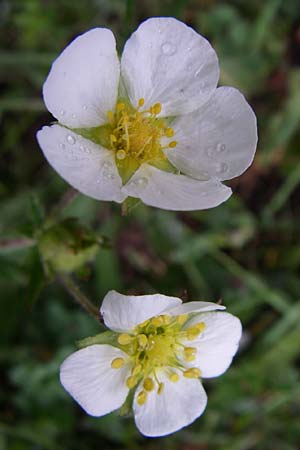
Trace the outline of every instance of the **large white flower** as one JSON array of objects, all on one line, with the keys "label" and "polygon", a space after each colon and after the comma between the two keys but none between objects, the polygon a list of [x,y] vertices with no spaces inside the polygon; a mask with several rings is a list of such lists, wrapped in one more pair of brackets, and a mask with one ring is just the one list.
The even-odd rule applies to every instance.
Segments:
[{"label": "large white flower", "polygon": [[111,290],[105,297],[100,311],[107,327],[113,330],[86,340],[86,347],[74,353],[63,362],[60,373],[60,379],[63,386],[89,415],[102,416],[121,407],[124,403],[133,409],[136,424],[141,433],[147,436],[163,436],[178,430],[192,422],[203,413],[208,401],[200,379],[219,376],[228,368],[237,349],[241,333],[241,324],[239,319],[223,311],[224,307],[217,304],[206,302],[193,302],[182,304],[180,299],[161,295],[125,296]]},{"label": "large white flower", "polygon": [[143,22],[127,41],[120,62],[117,54],[114,36],[110,30],[103,28],[93,29],[78,37],[66,48],[53,64],[43,89],[45,105],[59,123],[41,129],[36,136],[48,161],[60,175],[74,187],[83,193],[96,199],[123,202],[128,196],[140,198],[145,204],[171,210],[193,210],[214,207],[229,198],[232,190],[220,182],[242,174],[252,162],[256,148],[257,134],[255,115],[243,96],[238,90],[230,87],[217,88],[219,69],[216,53],[206,39],[181,22],[173,18],[152,18]]}]

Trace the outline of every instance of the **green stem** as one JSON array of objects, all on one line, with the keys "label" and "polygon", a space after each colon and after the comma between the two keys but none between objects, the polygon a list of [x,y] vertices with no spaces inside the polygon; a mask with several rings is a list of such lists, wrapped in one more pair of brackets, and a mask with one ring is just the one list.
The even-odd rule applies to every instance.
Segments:
[{"label": "green stem", "polygon": [[19,237],[15,238],[5,238],[0,240],[0,252],[7,251],[35,246],[36,242],[34,239]]},{"label": "green stem", "polygon": [[76,301],[92,316],[102,323],[103,319],[100,313],[97,309],[80,289],[70,276],[60,273],[57,277],[60,282],[63,286]]},{"label": "green stem", "polygon": [[72,202],[76,199],[79,194],[80,193],[76,190],[70,187],[60,200],[52,209],[49,215],[48,221],[56,220],[54,219],[61,214]]}]

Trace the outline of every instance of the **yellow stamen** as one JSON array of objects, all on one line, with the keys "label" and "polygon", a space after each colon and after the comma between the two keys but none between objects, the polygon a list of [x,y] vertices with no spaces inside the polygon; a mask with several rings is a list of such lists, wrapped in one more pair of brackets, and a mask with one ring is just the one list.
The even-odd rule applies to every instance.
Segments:
[{"label": "yellow stamen", "polygon": [[124,333],[123,333],[118,336],[117,340],[120,345],[127,345],[132,342],[133,337],[128,334]]},{"label": "yellow stamen", "polygon": [[116,156],[118,160],[122,160],[126,158],[126,153],[122,148],[120,151],[119,149],[116,153]]},{"label": "yellow stamen", "polygon": [[141,372],[142,368],[141,364],[138,364],[134,366],[131,372],[132,376],[136,376],[137,375]]},{"label": "yellow stamen", "polygon": [[129,389],[131,389],[136,386],[138,380],[133,376],[129,376],[126,381],[126,384]]},{"label": "yellow stamen", "polygon": [[147,393],[146,391],[143,391],[139,392],[139,393],[137,397],[137,402],[140,406],[144,405],[147,399]]},{"label": "yellow stamen", "polygon": [[158,115],[160,113],[162,108],[161,103],[157,103],[155,104],[150,108],[151,112],[155,115]]},{"label": "yellow stamen", "polygon": [[148,341],[148,339],[146,335],[144,334],[139,334],[137,337],[138,343],[141,348],[146,348]]},{"label": "yellow stamen", "polygon": [[177,141],[172,141],[167,145],[171,148],[173,148],[177,146]]},{"label": "yellow stamen", "polygon": [[170,381],[173,382],[178,382],[180,378],[178,374],[176,372],[172,372],[169,376]]},{"label": "yellow stamen", "polygon": [[138,102],[138,106],[141,107],[143,106],[145,102],[144,98],[140,98]]},{"label": "yellow stamen", "polygon": [[157,394],[160,395],[163,391],[164,387],[164,383],[159,383],[158,390],[157,389]]},{"label": "yellow stamen", "polygon": [[165,131],[165,136],[170,138],[174,136],[174,132],[173,128],[169,127],[170,128],[166,128]]},{"label": "yellow stamen", "polygon": [[111,367],[114,369],[118,369],[124,366],[125,362],[126,361],[122,358],[115,358],[111,363]]},{"label": "yellow stamen", "polygon": [[194,325],[188,328],[186,331],[187,336],[188,340],[193,340],[198,337],[199,334],[204,331],[205,327],[205,323],[201,322],[199,323]]},{"label": "yellow stamen", "polygon": [[116,107],[117,111],[121,111],[125,109],[125,104],[121,102],[119,103],[117,103]]},{"label": "yellow stamen", "polygon": [[201,375],[201,371],[199,369],[195,368],[191,368],[186,370],[183,372],[184,377],[189,378],[199,378]]},{"label": "yellow stamen", "polygon": [[176,316],[176,320],[179,325],[183,325],[186,322],[188,318],[188,314],[183,314],[179,316]]},{"label": "yellow stamen", "polygon": [[154,386],[154,382],[151,378],[147,377],[147,379],[146,377],[143,383],[143,386],[145,390],[150,392],[151,391],[154,389],[155,385]]}]

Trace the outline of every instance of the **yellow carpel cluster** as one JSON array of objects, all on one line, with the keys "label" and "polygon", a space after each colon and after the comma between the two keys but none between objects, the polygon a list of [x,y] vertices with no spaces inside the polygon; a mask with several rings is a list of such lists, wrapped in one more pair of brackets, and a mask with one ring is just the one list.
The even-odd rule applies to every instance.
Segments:
[{"label": "yellow carpel cluster", "polygon": [[[187,366],[186,364],[196,359],[197,348],[181,343],[196,339],[205,330],[205,324],[201,322],[188,326],[189,314],[184,314],[178,316],[160,315],[147,320],[135,328],[131,334],[124,333],[118,334],[117,341],[120,346],[128,355],[128,361],[131,366],[131,371],[126,380],[127,389],[134,389],[138,387],[137,400],[138,405],[142,405],[146,403],[148,395],[154,391],[159,395],[163,392],[164,384],[159,377],[163,371],[170,383],[177,383],[181,376],[189,379],[193,379],[201,377],[201,371],[196,367]],[[111,363],[112,369],[120,369],[125,363],[124,358],[115,358]]]},{"label": "yellow carpel cluster", "polygon": [[138,103],[138,107],[134,108],[129,104],[125,102],[119,102],[116,106],[115,112],[108,111],[107,115],[110,128],[110,147],[115,153],[115,160],[121,176],[134,173],[141,164],[147,162],[157,162],[167,159],[162,150],[167,147],[174,148],[178,143],[174,140],[170,141],[164,148],[161,144],[162,137],[171,138],[174,136],[174,129],[168,126],[165,119],[158,117],[162,109],[161,103],[156,103],[148,108],[143,110],[145,101],[142,97]]}]

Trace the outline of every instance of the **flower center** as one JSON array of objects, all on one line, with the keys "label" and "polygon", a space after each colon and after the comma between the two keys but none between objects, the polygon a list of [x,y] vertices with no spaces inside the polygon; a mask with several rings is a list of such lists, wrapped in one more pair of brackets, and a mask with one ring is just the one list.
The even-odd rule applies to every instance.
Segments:
[{"label": "flower center", "polygon": [[[184,327],[189,317],[186,313],[185,315],[175,316],[161,315],[150,319],[139,325],[134,329],[132,334],[123,333],[118,335],[117,339],[120,346],[129,356],[128,360],[131,366],[131,373],[126,382],[128,388],[132,389],[139,385],[140,392],[138,394],[137,400],[140,405],[145,403],[149,392],[155,390],[159,394],[163,391],[164,385],[160,380],[160,374],[163,370],[171,382],[177,382],[180,378],[180,374],[187,378],[199,378],[201,374],[200,369],[186,366],[186,362],[190,362],[194,360],[197,352],[196,348],[188,346],[182,344],[183,341],[192,341],[198,337],[205,327],[204,323],[200,322],[190,327]],[[111,363],[111,367],[117,369],[123,366],[126,361],[122,358],[116,358]]]},{"label": "flower center", "polygon": [[123,102],[117,103],[115,112],[107,111],[110,129],[110,147],[115,153],[115,161],[122,179],[125,183],[139,167],[144,163],[149,163],[160,166],[166,163],[167,159],[162,150],[165,148],[174,148],[177,144],[176,140],[171,140],[164,148],[161,144],[161,138],[172,138],[174,135],[174,130],[166,124],[166,120],[158,117],[161,111],[161,103],[156,103],[148,109],[142,109],[145,100],[141,98],[138,104],[138,108],[134,108],[127,103]]}]

